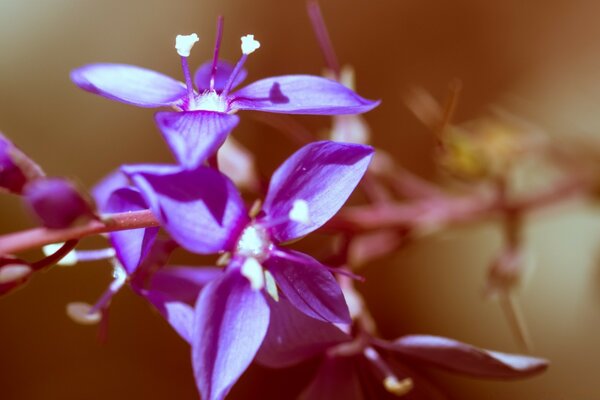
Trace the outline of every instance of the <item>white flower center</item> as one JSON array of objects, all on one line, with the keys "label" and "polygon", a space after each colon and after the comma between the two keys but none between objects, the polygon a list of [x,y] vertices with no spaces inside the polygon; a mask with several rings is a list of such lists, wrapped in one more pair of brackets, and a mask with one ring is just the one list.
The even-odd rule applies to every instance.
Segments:
[{"label": "white flower center", "polygon": [[250,224],[243,231],[238,241],[235,252],[239,255],[253,258],[260,262],[264,261],[268,256],[272,246],[272,243],[266,230],[262,226],[254,224]]},{"label": "white flower center", "polygon": [[209,90],[201,94],[195,98],[193,104],[190,104],[190,111],[201,110],[207,111],[222,112],[227,112],[227,102],[213,90]]}]

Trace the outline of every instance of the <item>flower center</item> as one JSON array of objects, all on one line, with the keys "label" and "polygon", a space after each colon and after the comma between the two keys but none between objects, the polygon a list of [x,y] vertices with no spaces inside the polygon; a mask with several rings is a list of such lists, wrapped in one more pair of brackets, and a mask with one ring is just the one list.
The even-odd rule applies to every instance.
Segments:
[{"label": "flower center", "polygon": [[249,224],[241,234],[236,247],[235,253],[242,256],[254,258],[259,262],[265,261],[268,257],[273,244],[272,243],[266,229],[257,224]]},{"label": "flower center", "polygon": [[220,96],[213,90],[208,90],[196,97],[193,102],[188,109],[190,111],[201,110],[208,111],[223,112],[227,112],[228,105],[225,99]]}]

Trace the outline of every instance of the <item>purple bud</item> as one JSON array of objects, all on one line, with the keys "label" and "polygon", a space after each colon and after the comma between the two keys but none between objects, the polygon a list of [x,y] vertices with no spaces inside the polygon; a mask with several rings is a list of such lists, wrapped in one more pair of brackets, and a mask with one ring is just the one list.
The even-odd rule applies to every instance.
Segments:
[{"label": "purple bud", "polygon": [[28,280],[34,270],[25,262],[16,258],[8,256],[2,256],[0,259],[0,297],[21,286]]},{"label": "purple bud", "polygon": [[16,194],[21,194],[24,186],[31,180],[45,176],[43,172],[39,166],[17,148],[13,144],[13,143],[0,133],[0,188]]},{"label": "purple bud", "polygon": [[31,182],[26,185],[23,191],[24,199],[29,208],[38,218],[45,227],[53,229],[59,229],[68,227],[81,217],[89,219],[94,216],[90,203],[84,198],[70,182],[60,178],[49,178],[47,179],[38,179]]}]

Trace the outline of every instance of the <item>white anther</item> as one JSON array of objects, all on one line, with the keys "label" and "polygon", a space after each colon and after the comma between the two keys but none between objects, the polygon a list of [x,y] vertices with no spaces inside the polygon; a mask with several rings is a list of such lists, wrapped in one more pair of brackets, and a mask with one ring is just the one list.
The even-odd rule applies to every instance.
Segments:
[{"label": "white anther", "polygon": [[278,290],[275,280],[272,274],[267,270],[264,271],[265,281],[265,287],[268,294],[277,302],[279,301],[279,297]]},{"label": "white anther", "polygon": [[177,35],[176,40],[175,48],[176,48],[178,54],[183,57],[189,57],[191,49],[192,49],[195,43],[199,41],[199,36],[195,33],[188,35]]},{"label": "white anther", "polygon": [[402,396],[408,393],[413,387],[413,382],[411,378],[406,378],[400,381],[394,376],[387,376],[384,380],[383,384],[385,388],[388,392],[393,394],[397,396]]},{"label": "white anther", "polygon": [[295,200],[291,209],[288,215],[290,220],[301,223],[306,225],[310,224],[310,218],[309,207],[307,201],[299,199],[301,200]]},{"label": "white anther", "polygon": [[253,290],[259,290],[263,288],[265,284],[264,275],[262,267],[258,261],[252,257],[248,257],[244,262],[241,268],[242,275],[246,277],[249,281]]},{"label": "white anther", "polygon": [[27,276],[32,272],[32,268],[25,264],[8,264],[0,267],[0,284],[4,284],[14,282],[19,280]]},{"label": "white anther", "polygon": [[92,313],[90,313],[92,306],[87,303],[81,302],[73,302],[66,305],[66,312],[69,317],[74,321],[80,324],[86,325],[90,325],[97,324],[101,320],[102,316],[100,311],[96,311]]},{"label": "white anther", "polygon": [[[64,266],[71,266],[75,265],[78,261],[77,256],[75,250],[72,250],[68,253],[61,259],[57,263],[57,265]],[[55,244],[51,244],[43,246],[42,250],[45,256],[47,257],[57,252],[65,243],[57,243]]]},{"label": "white anther", "polygon": [[254,39],[254,35],[249,34],[245,36],[241,37],[241,45],[242,53],[248,55],[252,53],[257,49],[260,47],[260,42]]}]

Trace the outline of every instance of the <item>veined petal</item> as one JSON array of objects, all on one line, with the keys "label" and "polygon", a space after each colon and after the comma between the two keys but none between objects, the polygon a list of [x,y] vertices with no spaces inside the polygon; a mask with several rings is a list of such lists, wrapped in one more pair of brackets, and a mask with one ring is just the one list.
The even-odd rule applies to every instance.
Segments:
[{"label": "veined petal", "polygon": [[202,163],[209,157],[214,154],[223,143],[231,131],[239,122],[239,116],[222,113],[207,111],[193,111],[189,112],[157,112],[155,119],[166,141],[179,163],[187,168],[194,168]]},{"label": "veined petal", "polygon": [[[210,81],[212,70],[212,61],[208,61],[200,66],[196,71],[194,75],[194,82],[199,91],[202,92],[210,89]],[[217,63],[217,70],[215,75],[214,90],[221,92],[224,88],[227,81],[234,69],[234,65],[226,61],[220,60]],[[247,75],[247,71],[242,68],[236,77],[233,83],[232,88],[236,87],[244,81]]]},{"label": "veined petal", "polygon": [[337,82],[324,78],[308,75],[287,75],[263,79],[255,82],[234,93],[230,102],[230,108],[235,109],[254,110],[278,113],[297,114],[333,115],[344,114],[359,114],[370,110],[378,105],[380,101],[372,101],[364,98]]},{"label": "veined petal", "polygon": [[85,90],[113,100],[142,107],[152,107],[169,106],[176,103],[188,93],[184,84],[172,78],[155,71],[131,65],[99,63],[86,65],[71,71],[71,79],[76,85]]},{"label": "veined petal", "polygon": [[[111,232],[109,235],[110,240],[115,250],[117,257],[129,275],[133,274],[142,260],[143,260],[150,250],[159,231],[159,227],[152,227]],[[137,189],[131,188],[121,188],[112,193],[106,203],[105,211],[115,213],[144,210],[148,209],[148,206]]]},{"label": "veined petal", "polygon": [[267,296],[271,312],[269,326],[265,339],[256,357],[257,362],[270,368],[282,368],[294,365],[315,356],[332,346],[352,339],[333,324],[323,322],[307,316],[299,311],[284,298],[280,298],[277,302]]},{"label": "veined petal", "polygon": [[[284,162],[273,174],[263,208],[266,214],[265,219],[276,221],[284,221],[271,228],[272,237],[280,242],[295,239],[311,232],[323,225],[342,207],[364,174],[373,155],[373,150],[370,146],[323,141],[312,143],[303,147]],[[296,200],[304,200],[308,206],[310,221],[307,223],[292,221],[288,217]]]},{"label": "veined petal", "polygon": [[118,189],[129,186],[129,180],[120,170],[116,170],[103,177],[91,190],[91,194],[100,211],[104,212],[108,200],[112,193]]},{"label": "veined petal", "polygon": [[341,288],[331,273],[316,260],[302,253],[289,250],[278,249],[264,262],[265,266],[274,277],[277,284],[290,303],[303,313],[315,319],[333,323],[351,323],[351,318]]},{"label": "veined petal", "polygon": [[364,400],[365,398],[360,382],[358,369],[360,366],[356,356],[348,357],[326,357],[321,364],[314,378],[307,388],[300,394],[299,400],[327,400],[334,399],[357,400]]},{"label": "veined petal", "polygon": [[262,293],[251,288],[247,279],[240,274],[239,269],[229,271],[220,278],[206,286],[201,293],[197,303],[192,342],[192,360],[196,382],[204,400],[222,400],[251,362],[259,348],[266,334],[269,322],[269,308]]},{"label": "veined petal", "polygon": [[193,170],[186,170],[179,167],[164,165],[130,165],[121,167],[140,190],[153,213],[161,224],[180,245],[190,251],[202,254],[209,254],[229,249],[247,222],[248,218],[241,196],[231,181],[213,169],[201,166]]},{"label": "veined petal", "polygon": [[408,356],[415,360],[430,363],[434,365],[454,372],[478,377],[507,379],[528,377],[543,372],[548,366],[548,361],[544,359],[535,357],[497,352],[478,348],[449,338],[426,335],[408,335],[389,343],[377,343],[381,346],[398,354]]}]

